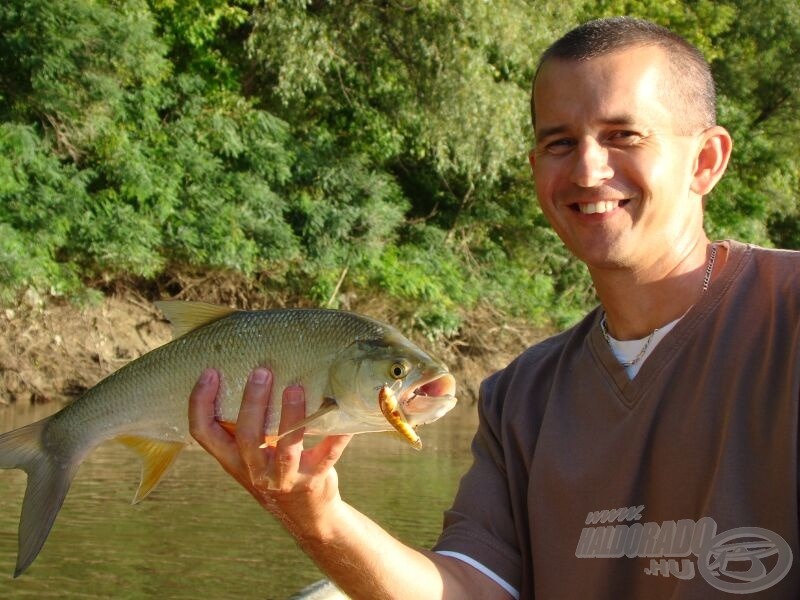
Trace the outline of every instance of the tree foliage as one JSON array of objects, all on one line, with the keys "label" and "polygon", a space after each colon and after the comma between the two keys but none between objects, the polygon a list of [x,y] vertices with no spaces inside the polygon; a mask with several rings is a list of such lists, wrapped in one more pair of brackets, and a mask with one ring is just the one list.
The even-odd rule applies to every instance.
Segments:
[{"label": "tree foliage", "polygon": [[527,99],[536,58],[549,42],[581,20],[605,14],[638,14],[674,28],[700,46],[712,61],[720,92],[720,122],[733,131],[737,147],[730,173],[709,202],[708,221],[711,233],[769,245],[800,247],[798,179],[798,108],[800,13],[797,3],[741,0],[597,0],[589,2],[452,0],[389,1],[207,0],[9,0],[0,7],[0,296],[9,302],[24,288],[72,294],[93,279],[130,276],[150,278],[180,268],[236,271],[306,295],[315,302],[335,305],[344,289],[379,292],[412,309],[415,322],[432,336],[455,332],[464,310],[482,302],[538,322],[563,324],[577,317],[594,300],[585,272],[567,254],[535,205],[526,157],[531,140]]}]

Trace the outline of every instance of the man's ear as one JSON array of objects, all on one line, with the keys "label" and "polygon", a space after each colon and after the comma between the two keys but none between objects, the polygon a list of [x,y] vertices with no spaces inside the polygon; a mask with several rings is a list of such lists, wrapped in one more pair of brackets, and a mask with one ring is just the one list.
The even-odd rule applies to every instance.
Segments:
[{"label": "man's ear", "polygon": [[535,156],[535,150],[530,150],[528,156],[529,162],[532,169],[535,168],[536,157]]},{"label": "man's ear", "polygon": [[720,126],[713,126],[701,133],[699,151],[696,158],[694,173],[691,185],[691,190],[701,196],[708,194],[721,178],[725,171],[731,155],[733,142],[731,137],[727,130]]}]

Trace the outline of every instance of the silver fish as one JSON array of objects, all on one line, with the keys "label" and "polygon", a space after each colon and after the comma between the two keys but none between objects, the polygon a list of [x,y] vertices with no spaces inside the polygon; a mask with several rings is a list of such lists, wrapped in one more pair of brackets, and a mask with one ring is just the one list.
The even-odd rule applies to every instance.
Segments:
[{"label": "silver fish", "polygon": [[[438,419],[455,406],[455,380],[447,369],[391,327],[373,319],[344,311],[316,309],[287,309],[260,311],[243,311],[202,303],[169,301],[156,303],[173,324],[176,339],[134,360],[98,383],[75,401],[48,418],[0,435],[0,468],[20,468],[29,475],[20,518],[17,563],[14,576],[19,576],[34,560],[44,544],[80,463],[101,443],[112,438],[135,450],[143,460],[142,478],[133,503],[147,497],[178,454],[190,440],[188,430],[188,397],[200,373],[211,366],[219,370],[222,379],[218,400],[218,419],[229,429],[234,428],[247,376],[256,367],[265,366],[273,370],[275,394],[288,385],[299,384],[304,388],[307,416],[301,423],[307,434],[345,434],[397,429],[416,446],[414,427]],[[271,402],[264,437],[274,442],[280,418],[280,402]],[[391,424],[383,413],[381,399],[390,397],[396,414]]]}]

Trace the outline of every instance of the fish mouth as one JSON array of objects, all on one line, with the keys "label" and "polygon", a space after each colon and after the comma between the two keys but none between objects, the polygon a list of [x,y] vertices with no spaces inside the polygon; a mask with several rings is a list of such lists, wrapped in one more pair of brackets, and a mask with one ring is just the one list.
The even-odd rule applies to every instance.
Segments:
[{"label": "fish mouth", "polygon": [[423,380],[422,383],[404,393],[399,400],[400,407],[409,424],[413,426],[429,423],[438,419],[451,410],[455,405],[457,401],[455,396],[456,386],[455,378],[449,373],[440,371]]}]

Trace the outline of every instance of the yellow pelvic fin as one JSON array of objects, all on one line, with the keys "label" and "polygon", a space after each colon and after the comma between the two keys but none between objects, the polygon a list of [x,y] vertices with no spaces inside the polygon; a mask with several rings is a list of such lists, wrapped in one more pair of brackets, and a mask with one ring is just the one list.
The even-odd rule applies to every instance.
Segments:
[{"label": "yellow pelvic fin", "polygon": [[203,302],[196,302],[170,300],[154,302],[172,324],[173,337],[177,338],[193,330],[229,315],[237,311],[237,309]]},{"label": "yellow pelvic fin", "polygon": [[389,386],[385,385],[379,388],[378,400],[381,411],[388,421],[402,437],[405,440],[413,447],[418,450],[422,449],[422,444],[421,440],[400,409],[396,396]]},{"label": "yellow pelvic fin", "polygon": [[155,487],[165,472],[185,445],[181,442],[169,442],[140,436],[124,435],[115,439],[135,451],[143,460],[142,474],[139,487],[133,500],[134,505],[144,499]]}]

